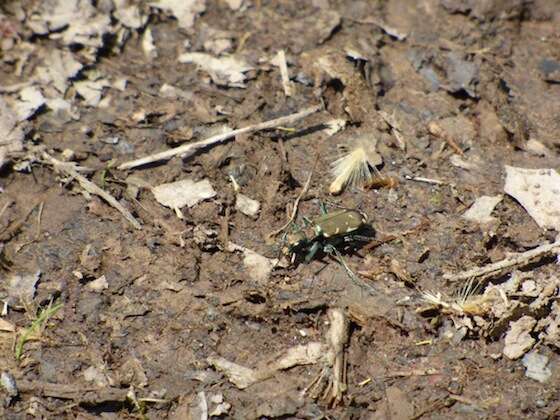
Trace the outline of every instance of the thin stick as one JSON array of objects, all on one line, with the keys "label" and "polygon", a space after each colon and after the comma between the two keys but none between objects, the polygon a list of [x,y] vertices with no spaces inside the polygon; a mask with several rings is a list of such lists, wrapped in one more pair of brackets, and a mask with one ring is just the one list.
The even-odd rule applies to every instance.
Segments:
[{"label": "thin stick", "polygon": [[284,50],[280,50],[271,62],[275,65],[278,66],[281,74],[281,78],[284,92],[287,97],[292,96],[292,88],[289,76],[287,64]]},{"label": "thin stick", "polygon": [[439,126],[436,122],[432,121],[432,122],[428,124],[428,131],[434,136],[442,139],[449,144],[449,145],[455,152],[464,157],[465,155],[463,151],[454,139]]},{"label": "thin stick", "polygon": [[205,147],[223,142],[241,134],[249,133],[291,124],[319,111],[323,107],[319,106],[315,106],[303,110],[297,113],[249,126],[219,134],[197,142],[183,145],[178,147],[154,154],[138,159],[126,162],[117,167],[121,170],[130,169],[156,162],[170,159],[178,155],[182,155],[183,157],[187,157],[193,154],[198,150]]},{"label": "thin stick", "polygon": [[275,231],[269,233],[267,237],[271,238],[277,235],[286,229],[295,219],[297,215],[298,210],[300,201],[309,189],[312,177],[314,171],[314,167],[313,167],[300,193],[296,199],[293,206],[291,215],[286,223],[278,229],[274,230]]},{"label": "thin stick", "polygon": [[542,245],[534,249],[521,253],[517,254],[495,263],[487,265],[483,267],[479,267],[456,274],[446,274],[443,276],[445,280],[454,281],[467,280],[473,278],[486,276],[498,273],[503,270],[528,263],[535,258],[540,257],[555,251],[560,251],[560,239],[557,239],[555,242]]},{"label": "thin stick", "polygon": [[117,210],[137,229],[141,230],[141,225],[127,209],[118,202],[115,198],[79,173],[73,164],[69,164],[58,160],[54,158],[44,151],[43,156],[47,162],[51,164],[55,169],[55,170],[64,172],[80,183],[81,187],[88,192],[99,196],[109,203],[113,207]]},{"label": "thin stick", "polygon": [[435,179],[420,177],[405,175],[405,179],[412,181],[420,182],[425,183],[436,185],[447,185],[447,183],[446,182]]},{"label": "thin stick", "polygon": [[5,212],[14,202],[13,200],[8,200],[6,204],[4,205],[0,211],[0,218],[2,217]]},{"label": "thin stick", "polygon": [[36,237],[38,240],[41,234],[41,224],[44,207],[45,202],[44,201],[40,203],[39,209],[37,217],[37,228]]}]

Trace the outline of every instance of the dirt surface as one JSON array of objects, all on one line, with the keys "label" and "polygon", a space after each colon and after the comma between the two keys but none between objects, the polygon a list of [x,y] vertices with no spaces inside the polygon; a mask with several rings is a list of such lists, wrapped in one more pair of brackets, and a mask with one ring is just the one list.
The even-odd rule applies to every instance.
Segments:
[{"label": "dirt surface", "polygon": [[[486,265],[555,240],[555,229],[542,229],[516,199],[504,193],[505,166],[560,169],[560,2],[555,0],[293,1],[193,1],[192,25],[146,3],[98,1],[86,22],[110,16],[105,33],[65,39],[80,22],[38,30],[45,14],[63,11],[28,1],[3,2],[1,80],[4,100],[13,107],[24,99],[19,83],[32,82],[47,99],[63,98],[71,107],[58,111],[47,101],[18,122],[23,146],[8,153],[2,170],[0,204],[2,254],[0,296],[5,303],[0,325],[0,418],[31,418],[292,418],[383,419],[514,418],[553,419],[560,415],[558,268],[554,252],[476,281],[475,297],[518,278],[523,285],[502,295],[520,310],[490,311],[491,299],[471,311],[427,304],[424,291],[455,299],[467,283],[445,281],[444,275]],[[340,250],[354,277],[335,258],[320,254],[308,264],[280,258],[282,235],[267,239],[287,218],[311,173],[309,188],[301,198],[297,219],[318,217],[322,201],[332,212],[340,207],[360,210],[369,217],[370,241]],[[294,347],[318,343],[332,351],[333,309],[344,315],[341,351],[346,383],[332,399],[324,383],[308,388],[322,371],[332,388],[338,367],[329,357],[279,369],[243,388],[213,362],[218,358],[249,368],[264,369]],[[393,188],[350,187],[338,196],[328,195],[331,163],[341,155],[339,147],[364,134],[377,141],[381,176],[395,180]],[[290,125],[241,135],[182,159],[178,157],[128,170],[118,170],[121,163],[206,138],[224,130],[260,123],[319,105],[321,110]],[[150,187],[185,179],[209,181],[216,194],[178,212],[158,203]],[[177,59],[189,51],[244,59],[241,81]],[[118,211],[63,170],[64,160],[92,170],[83,175],[115,198],[142,226],[138,230]],[[487,224],[461,217],[479,197],[503,195]],[[551,374],[540,382],[527,376],[523,361],[528,353],[545,357]],[[253,218],[240,212],[232,178],[243,194],[261,204]],[[75,74],[47,61],[62,51],[81,65]],[[286,92],[274,56],[285,51],[291,91]],[[126,5],[146,18],[137,25],[125,25],[121,12]],[[514,357],[510,345],[518,328],[528,345]],[[334,134],[326,129],[333,119],[345,120],[345,127]],[[86,82],[101,97],[89,99],[80,82]],[[48,70],[65,77],[38,77]],[[164,84],[180,90],[162,94]],[[81,11],[89,2],[71,2]]]}]

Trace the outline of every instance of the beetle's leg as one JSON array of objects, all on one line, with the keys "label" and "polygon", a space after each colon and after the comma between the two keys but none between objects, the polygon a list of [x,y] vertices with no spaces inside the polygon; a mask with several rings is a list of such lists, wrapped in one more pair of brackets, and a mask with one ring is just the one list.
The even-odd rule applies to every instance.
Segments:
[{"label": "beetle's leg", "polygon": [[319,201],[320,210],[322,215],[326,215],[328,212],[325,203],[321,201]]},{"label": "beetle's leg", "polygon": [[316,241],[317,242],[314,242],[305,258],[305,262],[308,263],[312,260],[321,247],[321,246],[320,242]]},{"label": "beetle's leg", "polygon": [[344,242],[351,242],[355,241],[368,242],[372,240],[374,238],[372,237],[361,235],[349,235],[344,238]]},{"label": "beetle's leg", "polygon": [[327,253],[331,255],[331,256],[335,256],[336,254],[336,248],[331,244],[326,244],[323,249],[325,253]]}]

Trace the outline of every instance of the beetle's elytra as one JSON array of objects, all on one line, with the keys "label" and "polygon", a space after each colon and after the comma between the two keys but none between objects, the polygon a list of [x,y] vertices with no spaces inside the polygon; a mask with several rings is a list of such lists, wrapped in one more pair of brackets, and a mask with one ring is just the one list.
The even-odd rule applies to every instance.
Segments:
[{"label": "beetle's elytra", "polygon": [[283,250],[286,255],[294,255],[302,251],[307,251],[306,261],[311,260],[317,251],[340,240],[344,241],[346,239],[361,228],[367,223],[367,219],[365,215],[357,210],[345,209],[327,213],[311,221],[310,226],[287,235],[287,245]]}]

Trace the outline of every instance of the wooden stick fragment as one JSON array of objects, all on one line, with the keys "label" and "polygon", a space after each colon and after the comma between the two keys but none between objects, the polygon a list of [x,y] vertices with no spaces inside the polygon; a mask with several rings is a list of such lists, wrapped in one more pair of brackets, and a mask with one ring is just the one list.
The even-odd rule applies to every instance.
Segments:
[{"label": "wooden stick fragment", "polygon": [[443,181],[435,179],[423,177],[419,177],[407,175],[404,175],[405,179],[412,181],[420,182],[435,185],[447,185],[447,183]]},{"label": "wooden stick fragment", "polygon": [[495,263],[489,264],[483,267],[478,267],[456,274],[446,274],[442,277],[449,281],[457,281],[497,274],[500,271],[528,263],[535,258],[542,257],[547,254],[554,252],[560,252],[560,239],[558,239],[554,242],[549,244],[545,244],[531,250],[511,256]]},{"label": "wooden stick fragment", "polygon": [[117,210],[138,230],[142,229],[140,224],[129,211],[112,196],[82,175],[78,171],[73,164],[62,162],[51,156],[47,153],[43,151],[43,156],[46,161],[53,166],[56,171],[63,172],[70,176],[74,179],[78,181],[82,188],[88,192],[99,196]]},{"label": "wooden stick fragment", "polygon": [[100,404],[110,402],[123,402],[127,399],[128,389],[112,388],[113,387],[101,388],[79,384],[63,384],[35,381],[17,380],[17,386],[20,393],[37,395],[66,400],[72,400],[84,404]]},{"label": "wooden stick fragment", "polygon": [[300,201],[309,189],[314,169],[313,168],[308,177],[304,186],[295,201],[292,210],[292,212],[287,222],[279,228],[268,234],[268,238],[272,238],[274,237],[286,229],[295,219],[297,215],[298,210]]},{"label": "wooden stick fragment", "polygon": [[117,167],[121,170],[130,169],[156,162],[170,159],[178,155],[182,155],[182,157],[186,157],[190,156],[200,149],[216,144],[224,142],[238,135],[248,133],[264,130],[286,125],[292,124],[312,114],[321,110],[322,106],[314,106],[293,114],[275,119],[233,130],[222,133],[197,142],[185,144],[181,146],[161,152],[157,153],[138,159],[126,162]]},{"label": "wooden stick fragment", "polygon": [[443,139],[455,152],[464,157],[465,155],[462,149],[452,137],[437,123],[437,122],[433,121],[428,124],[428,131],[434,136]]},{"label": "wooden stick fragment", "polygon": [[289,76],[288,68],[287,64],[284,50],[279,50],[277,54],[271,62],[273,64],[279,67],[284,92],[287,97],[292,96],[292,88]]}]

